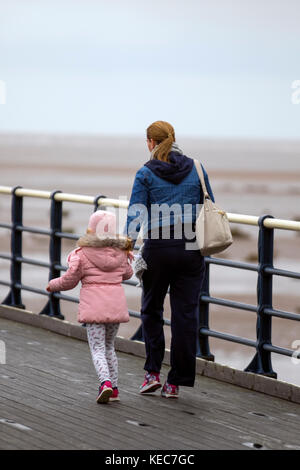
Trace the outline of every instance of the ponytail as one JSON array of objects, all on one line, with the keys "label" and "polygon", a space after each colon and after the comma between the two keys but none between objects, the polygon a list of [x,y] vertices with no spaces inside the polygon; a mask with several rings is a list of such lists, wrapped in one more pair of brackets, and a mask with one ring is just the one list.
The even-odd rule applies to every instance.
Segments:
[{"label": "ponytail", "polygon": [[173,127],[168,122],[162,121],[156,121],[150,125],[147,129],[147,138],[152,140],[158,143],[152,152],[152,158],[168,162],[169,160],[168,156],[171,150],[173,142],[175,142],[175,132]]}]

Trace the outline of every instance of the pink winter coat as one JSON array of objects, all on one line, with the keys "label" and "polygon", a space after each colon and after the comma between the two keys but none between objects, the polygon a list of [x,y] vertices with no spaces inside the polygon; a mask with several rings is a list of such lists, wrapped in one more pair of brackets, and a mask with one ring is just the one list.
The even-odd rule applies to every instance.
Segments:
[{"label": "pink winter coat", "polygon": [[72,289],[81,281],[82,285],[80,292],[80,299],[79,306],[78,321],[84,323],[120,323],[129,321],[129,316],[124,289],[121,284],[122,281],[128,279],[132,276],[133,271],[129,261],[133,259],[133,255],[124,250],[125,239],[119,238],[120,239],[109,238],[100,240],[97,236],[89,234],[79,239],[78,243],[79,247],[74,250],[69,254],[67,259],[69,268],[61,277],[53,279],[49,282],[49,287],[51,291],[60,291]]}]

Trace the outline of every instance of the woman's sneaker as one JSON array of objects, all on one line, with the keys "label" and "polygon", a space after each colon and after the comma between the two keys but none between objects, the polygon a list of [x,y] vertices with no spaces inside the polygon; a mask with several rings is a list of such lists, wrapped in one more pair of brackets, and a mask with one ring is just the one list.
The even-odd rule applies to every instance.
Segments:
[{"label": "woman's sneaker", "polygon": [[178,398],[179,396],[179,387],[176,385],[169,384],[168,382],[165,382],[161,392],[161,396],[167,398]]},{"label": "woman's sneaker", "polygon": [[108,403],[110,397],[112,396],[113,392],[112,386],[110,381],[105,381],[99,388],[99,393],[97,399],[97,403]]},{"label": "woman's sneaker", "polygon": [[120,401],[118,389],[119,388],[115,387],[113,388],[113,392],[109,399],[109,402]]},{"label": "woman's sneaker", "polygon": [[159,388],[161,387],[159,373],[151,372],[145,374],[145,380],[143,384],[141,385],[140,389],[140,393],[142,394],[151,393],[155,391]]}]

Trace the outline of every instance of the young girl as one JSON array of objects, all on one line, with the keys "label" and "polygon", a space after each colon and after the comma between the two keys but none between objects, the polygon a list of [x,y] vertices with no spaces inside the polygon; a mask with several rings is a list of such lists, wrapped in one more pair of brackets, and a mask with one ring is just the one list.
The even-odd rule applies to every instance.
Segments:
[{"label": "young girl", "polygon": [[51,279],[47,287],[47,291],[52,292],[72,289],[81,281],[78,321],[86,324],[89,344],[94,365],[100,381],[99,392],[97,399],[97,403],[105,403],[119,400],[118,387],[118,367],[116,354],[114,348],[114,342],[120,323],[129,321],[129,315],[124,291],[121,282],[131,277],[133,273],[130,263],[133,259],[131,248],[131,238],[116,235],[116,216],[108,211],[98,210],[90,217],[87,234],[79,239],[77,243],[78,247],[69,254],[67,259],[69,267],[65,274],[58,278]]}]

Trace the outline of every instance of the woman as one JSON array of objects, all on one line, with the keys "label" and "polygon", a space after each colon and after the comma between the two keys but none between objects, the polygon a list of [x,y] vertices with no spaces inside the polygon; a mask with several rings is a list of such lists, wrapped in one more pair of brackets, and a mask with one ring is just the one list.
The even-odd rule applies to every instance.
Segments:
[{"label": "woman", "polygon": [[[147,144],[152,157],[136,174],[128,209],[126,232],[135,242],[143,223],[143,257],[147,265],[142,277],[143,285],[141,315],[146,349],[145,380],[140,389],[140,394],[150,393],[161,387],[160,378],[160,371],[165,349],[165,343],[163,327],[163,307],[166,294],[169,287],[171,313],[171,353],[170,360],[171,368],[161,392],[162,396],[168,398],[177,398],[179,393],[179,385],[193,387],[195,379],[195,374],[198,320],[198,306],[200,291],[204,276],[205,268],[204,260],[195,242],[194,226],[200,206],[203,202],[203,194],[197,171],[191,158],[186,157],[175,142],[175,133],[171,124],[163,121],[156,121],[147,128]],[[207,189],[213,202],[214,200],[207,174],[203,168]]]}]

